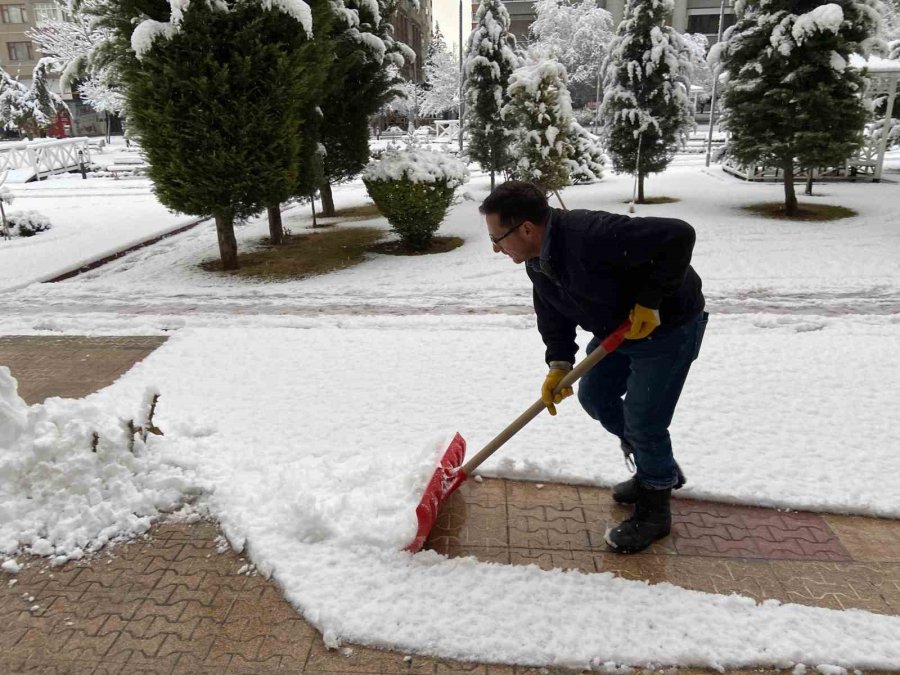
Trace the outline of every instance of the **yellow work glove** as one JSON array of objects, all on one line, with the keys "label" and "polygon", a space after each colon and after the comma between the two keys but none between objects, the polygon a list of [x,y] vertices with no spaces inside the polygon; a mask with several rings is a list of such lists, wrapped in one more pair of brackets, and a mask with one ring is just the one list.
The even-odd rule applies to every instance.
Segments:
[{"label": "yellow work glove", "polygon": [[660,325],[660,318],[658,309],[652,309],[636,304],[629,316],[631,322],[631,326],[629,330],[625,335],[625,339],[635,340],[644,338],[651,334],[654,329]]},{"label": "yellow work glove", "polygon": [[555,390],[571,369],[571,366],[567,369],[551,368],[548,373],[542,386],[541,394],[541,398],[551,415],[557,415],[554,403],[560,403],[563,399],[572,395],[573,391],[572,387],[567,387],[554,395]]}]

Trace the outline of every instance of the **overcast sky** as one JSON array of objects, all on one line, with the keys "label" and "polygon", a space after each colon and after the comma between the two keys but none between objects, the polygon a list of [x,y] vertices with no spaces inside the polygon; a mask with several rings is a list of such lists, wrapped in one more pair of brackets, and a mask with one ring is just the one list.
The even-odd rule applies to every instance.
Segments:
[{"label": "overcast sky", "polygon": [[[444,36],[449,48],[456,49],[459,41],[459,22],[458,18],[459,12],[459,0],[433,0],[432,6],[434,21],[438,23]],[[467,40],[471,25],[471,0],[463,0],[463,42]],[[458,50],[453,53],[458,54]]]}]

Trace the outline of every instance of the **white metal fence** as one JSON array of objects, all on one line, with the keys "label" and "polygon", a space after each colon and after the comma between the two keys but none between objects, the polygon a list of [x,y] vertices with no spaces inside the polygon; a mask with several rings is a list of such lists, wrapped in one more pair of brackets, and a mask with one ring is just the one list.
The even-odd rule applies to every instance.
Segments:
[{"label": "white metal fence", "polygon": [[86,136],[77,138],[39,140],[8,143],[0,143],[0,173],[7,170],[20,173],[22,169],[31,170],[33,177],[26,177],[26,180],[40,179],[50,175],[72,171],[79,168],[81,161],[90,166],[90,151],[89,140]]}]

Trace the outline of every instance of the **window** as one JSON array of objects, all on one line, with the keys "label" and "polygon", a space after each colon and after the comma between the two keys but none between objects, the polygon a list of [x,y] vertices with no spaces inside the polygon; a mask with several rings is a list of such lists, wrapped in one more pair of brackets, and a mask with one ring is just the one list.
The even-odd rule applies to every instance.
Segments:
[{"label": "window", "polygon": [[24,62],[33,60],[32,51],[32,42],[7,42],[9,60],[13,62]]},{"label": "window", "polygon": [[39,26],[50,21],[62,21],[64,17],[58,4],[52,3],[38,3],[33,6],[35,23]]},{"label": "window", "polygon": [[25,23],[27,20],[26,9],[24,4],[20,4],[18,5],[0,5],[0,20],[6,24],[14,24]]},{"label": "window", "polygon": [[[710,44],[716,43],[718,36],[719,18],[719,14],[718,10],[710,10],[708,14],[702,10],[689,10],[687,30],[686,32],[690,34],[699,33],[705,34],[709,40]],[[736,18],[734,14],[726,12],[723,18],[723,31],[736,23]]]}]

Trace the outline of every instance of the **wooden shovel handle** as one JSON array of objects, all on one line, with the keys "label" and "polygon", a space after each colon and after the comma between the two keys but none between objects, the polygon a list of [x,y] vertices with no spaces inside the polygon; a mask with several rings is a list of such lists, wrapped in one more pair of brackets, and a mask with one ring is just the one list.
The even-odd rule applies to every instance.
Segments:
[{"label": "wooden shovel handle", "polygon": [[[462,471],[465,476],[470,476],[472,472],[539,414],[546,407],[542,399],[539,399],[494,438],[462,467]],[[597,348],[574,367],[563,379],[557,387],[554,394],[574,384],[595,365],[621,344],[624,339],[625,333],[630,329],[630,321],[626,320],[617,329],[601,342]]]}]

